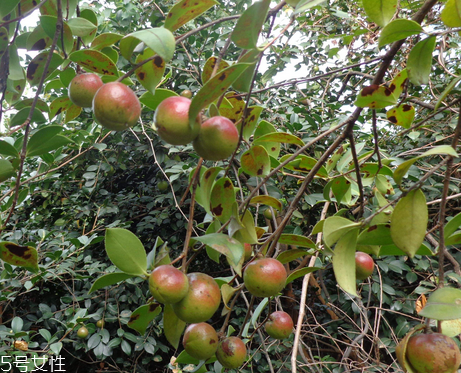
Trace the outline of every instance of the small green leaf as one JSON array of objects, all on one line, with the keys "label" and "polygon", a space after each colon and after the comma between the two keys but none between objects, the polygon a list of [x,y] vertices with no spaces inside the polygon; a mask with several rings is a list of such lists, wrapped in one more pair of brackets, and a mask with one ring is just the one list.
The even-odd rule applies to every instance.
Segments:
[{"label": "small green leaf", "polygon": [[38,255],[36,249],[30,246],[21,246],[16,244],[12,242],[0,242],[0,258],[4,261],[10,264],[17,266],[24,267],[28,269],[33,272],[38,272],[39,269],[38,264]]},{"label": "small green leaf", "polygon": [[388,194],[391,195],[395,194],[394,188],[387,177],[380,174],[376,176],[376,178],[375,182],[377,190],[384,195]]},{"label": "small green leaf", "polygon": [[266,176],[270,171],[270,159],[268,154],[265,148],[261,146],[257,145],[253,145],[250,149],[242,154],[241,161],[242,170],[246,173],[251,176],[259,176],[257,177]]},{"label": "small green leaf", "polygon": [[345,218],[338,216],[333,216],[326,219],[323,224],[323,231],[324,235],[323,238],[326,244],[330,247],[335,243],[343,236],[348,232],[355,228],[360,226],[360,223],[356,223],[349,220]]},{"label": "small green leaf", "polygon": [[253,80],[254,73],[256,68],[256,62],[260,57],[261,51],[258,49],[252,49],[245,54],[240,58],[239,58],[238,62],[243,63],[255,63],[253,67],[247,69],[233,82],[232,87],[234,89],[241,92],[247,92],[250,90]]},{"label": "small green leaf", "polygon": [[15,44],[9,46],[9,73],[8,78],[12,80],[19,80],[24,79],[25,75],[23,67],[22,67],[20,62],[18,53],[17,48]]},{"label": "small green leaf", "polygon": [[415,85],[425,85],[429,83],[429,76],[431,71],[432,63],[432,56],[436,43],[436,37],[432,36],[418,42],[412,49],[409,55],[407,62],[407,67],[409,80]]},{"label": "small green leaf", "polygon": [[[202,166],[200,171],[201,173],[200,182],[196,190],[196,202],[202,206],[205,209],[207,213],[211,214],[210,203],[211,191],[215,181],[217,174],[223,169],[219,167],[215,167],[208,169]],[[195,169],[191,171],[191,178],[194,173]]]},{"label": "small green leaf", "polygon": [[441,19],[447,27],[461,27],[461,9],[460,5],[459,0],[448,0],[445,5],[441,13]]},{"label": "small green leaf", "polygon": [[136,60],[136,64],[151,57],[156,56],[153,60],[143,65],[136,70],[136,75],[141,85],[149,91],[154,94],[157,86],[162,80],[163,75],[165,71],[165,64],[162,58],[149,48],[147,48],[140,54],[139,54]]},{"label": "small green leaf", "polygon": [[421,25],[416,22],[411,20],[401,19],[396,19],[386,25],[381,32],[378,42],[378,47],[380,48],[385,45],[392,43],[396,41],[404,39],[410,36],[420,34],[423,30]]},{"label": "small green leaf", "polygon": [[118,76],[118,70],[116,66],[112,60],[105,54],[97,50],[88,49],[84,49],[73,52],[69,55],[69,59],[83,67],[100,74],[107,75]]},{"label": "small green leaf", "polygon": [[[243,138],[249,142],[250,138],[253,134],[255,130],[259,117],[263,110],[263,106],[249,106],[247,110],[245,119],[243,123]],[[240,134],[241,123],[236,123],[236,126]]]},{"label": "small green leaf", "polygon": [[142,335],[145,335],[146,330],[150,323],[155,317],[161,313],[162,309],[159,304],[155,303],[144,305],[139,307],[131,314],[130,319],[127,324],[131,328],[137,331]]},{"label": "small green leaf", "polygon": [[304,146],[305,144],[300,138],[291,134],[284,132],[272,132],[274,133],[269,133],[260,137],[256,139],[255,139],[254,143],[257,144],[264,145],[261,143],[265,142],[284,143],[293,144],[301,146]]},{"label": "small green leaf", "polygon": [[445,224],[444,231],[444,235],[445,239],[446,239],[458,230],[461,226],[461,213],[458,213],[457,215],[452,218],[449,222]]},{"label": "small green leaf", "polygon": [[342,176],[339,177],[332,180],[331,189],[338,203],[342,203],[341,202],[348,192],[351,188],[351,183],[346,177]]},{"label": "small green leaf", "polygon": [[[256,142],[259,138],[264,136],[264,135],[277,132],[275,127],[270,123],[264,120],[261,120],[258,125],[254,134],[254,142]],[[266,149],[269,155],[274,158],[277,159],[280,153],[281,146],[280,143],[274,142],[269,142],[263,141],[259,144]]]},{"label": "small green leaf", "polygon": [[73,141],[61,135],[58,135],[64,128],[61,126],[54,125],[45,127],[39,130],[32,135],[27,145],[27,156],[31,156],[30,157],[44,154],[72,142]]},{"label": "small green leaf", "polygon": [[19,155],[18,151],[15,147],[9,143],[3,140],[0,140],[0,154],[7,156],[12,156],[18,159]]},{"label": "small green leaf", "polygon": [[163,321],[163,327],[165,336],[168,341],[174,348],[178,348],[181,336],[185,328],[186,323],[178,318],[174,312],[172,306],[168,304],[164,304]]},{"label": "small green leaf", "polygon": [[294,13],[294,14],[298,14],[314,7],[325,2],[326,4],[326,0],[301,0],[296,6]]},{"label": "small green leaf", "polygon": [[32,87],[33,86],[38,85],[43,75],[47,77],[60,66],[63,62],[63,58],[57,54],[53,53],[49,67],[46,73],[44,71],[45,64],[49,54],[49,52],[40,52],[29,64],[27,70],[27,79]]},{"label": "small green leaf", "polygon": [[420,316],[436,320],[452,320],[461,318],[461,290],[448,287],[444,287],[438,289],[431,294],[424,308],[419,313]]},{"label": "small green leaf", "polygon": [[150,93],[152,92],[147,92],[143,94],[140,98],[140,102],[152,110],[155,110],[160,103],[165,99],[172,96],[178,96],[178,94],[173,91],[166,89],[162,89],[158,88],[160,89],[156,89],[154,94]]},{"label": "small green leaf", "polygon": [[232,34],[231,39],[237,46],[243,49],[253,49],[257,47],[257,41],[263,25],[266,19],[268,10],[270,5],[270,0],[261,0],[250,5],[239,18]]},{"label": "small green leaf", "polygon": [[391,122],[396,125],[401,126],[407,129],[410,128],[415,116],[415,110],[414,106],[407,104],[403,104],[391,109],[386,113],[387,119]]},{"label": "small green leaf", "polygon": [[277,256],[277,260],[278,260],[283,264],[289,263],[292,261],[302,257],[310,254],[310,251],[303,249],[291,249],[281,253]]},{"label": "small green leaf", "polygon": [[313,249],[317,248],[314,242],[308,238],[304,236],[293,234],[281,234],[278,243],[283,244],[309,248]]},{"label": "small green leaf", "polygon": [[113,45],[123,38],[123,35],[114,33],[104,33],[99,35],[92,41],[91,48],[96,50],[100,50]]},{"label": "small green leaf", "polygon": [[423,192],[419,189],[410,192],[397,203],[391,218],[391,236],[396,246],[412,258],[420,247],[424,239],[426,232],[428,220],[428,209],[426,203],[426,199]]},{"label": "small green leaf", "polygon": [[390,228],[390,224],[378,224],[369,227],[362,232],[360,234],[358,238],[357,245],[392,245],[393,241],[391,237]]},{"label": "small green leaf", "polygon": [[218,252],[224,255],[229,259],[231,263],[238,264],[241,258],[244,254],[244,250],[243,246],[239,241],[224,234],[220,233],[213,233],[202,236],[194,237],[194,240],[198,241],[208,246]]},{"label": "small green leaf", "polygon": [[255,228],[254,217],[248,209],[244,215],[241,219],[241,224],[244,226],[235,233],[234,237],[241,242],[245,243],[254,244],[258,243],[258,239],[257,234]]},{"label": "small green leaf", "polygon": [[6,181],[10,178],[15,175],[15,171],[13,166],[11,162],[8,160],[4,159],[0,159],[0,182]]},{"label": "small green leaf", "polygon": [[378,25],[378,26],[383,27],[387,25],[394,15],[396,11],[397,5],[397,0],[363,0],[363,4],[366,14],[370,20]]},{"label": "small green leaf", "polygon": [[338,284],[346,292],[354,296],[358,296],[356,289],[356,270],[355,257],[358,229],[352,229],[340,237],[335,247],[332,260],[335,277]]},{"label": "small green leaf", "polygon": [[320,269],[322,269],[318,267],[305,267],[307,268],[302,268],[294,271],[287,277],[286,284],[287,285],[293,281],[298,278],[303,277],[307,274],[314,272]]},{"label": "small green leaf", "polygon": [[84,37],[89,35],[93,33],[97,30],[97,26],[93,23],[86,19],[81,17],[77,17],[79,18],[73,18],[71,19],[67,22],[73,34],[79,37]]},{"label": "small green leaf", "polygon": [[[211,76],[213,71],[216,65],[218,58],[219,57],[212,56],[207,59],[203,68],[201,77],[203,85],[204,84],[211,78]],[[222,59],[221,60],[219,66],[217,69],[216,74],[223,70],[224,69],[229,67],[230,66],[228,62]]]},{"label": "small green leaf", "polygon": [[0,3],[0,19],[2,19],[5,17],[16,8],[20,1],[21,0],[2,0]]},{"label": "small green leaf", "polygon": [[254,197],[250,200],[250,204],[262,204],[273,207],[274,208],[280,211],[281,211],[283,207],[282,202],[278,199],[274,197],[266,195],[262,195]]},{"label": "small green leaf", "polygon": [[14,333],[17,333],[22,331],[23,326],[24,322],[23,322],[22,318],[18,317],[14,317],[11,324],[11,327]]},{"label": "small green leaf", "polygon": [[218,3],[214,0],[202,0],[198,1],[188,0],[182,0],[174,5],[170,10],[166,18],[165,22],[164,27],[172,32],[176,31],[179,28],[188,22],[192,20],[200,15],[205,12],[213,6]]},{"label": "small green leaf", "polygon": [[232,181],[227,177],[220,179],[216,181],[211,191],[210,200],[210,206],[211,212],[221,223],[225,223],[229,220],[233,213],[232,208],[236,200],[235,191]]},{"label": "small green leaf", "polygon": [[461,79],[461,77],[455,77],[455,78],[451,80],[451,81],[440,95],[438,99],[434,108],[434,112],[437,111],[440,106],[445,99],[452,90],[454,89]]},{"label": "small green leaf", "polygon": [[111,273],[103,275],[96,280],[91,287],[89,291],[89,295],[91,293],[107,286],[113,285],[119,282],[126,280],[126,279],[134,277],[133,275],[121,272],[114,272],[116,273]]},{"label": "small green leaf", "polygon": [[112,263],[124,273],[141,276],[147,275],[147,258],[145,250],[140,240],[132,233],[126,229],[116,228],[107,228],[105,236],[105,248],[108,256]]}]

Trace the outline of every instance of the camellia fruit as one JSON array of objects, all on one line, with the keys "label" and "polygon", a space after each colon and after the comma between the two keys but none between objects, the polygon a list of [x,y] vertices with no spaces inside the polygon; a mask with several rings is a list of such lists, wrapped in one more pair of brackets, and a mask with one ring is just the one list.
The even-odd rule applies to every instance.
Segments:
[{"label": "camellia fruit", "polygon": [[158,182],[157,187],[159,191],[164,191],[168,189],[169,183],[167,181],[163,180],[163,181]]},{"label": "camellia fruit", "polygon": [[84,326],[83,326],[79,328],[77,332],[77,336],[82,339],[85,339],[88,335],[89,334],[88,329]]},{"label": "camellia fruit", "polygon": [[239,368],[242,365],[246,358],[247,350],[245,345],[241,339],[237,337],[227,337],[219,343],[216,353],[216,357],[223,367],[231,369]]},{"label": "camellia fruit", "polygon": [[192,96],[192,92],[188,89],[183,90],[180,94],[180,96],[185,97],[190,99]]},{"label": "camellia fruit", "polygon": [[141,106],[139,100],[134,92],[128,87],[122,83],[118,82],[110,82],[102,86],[97,92],[93,100],[93,108],[94,116],[97,122],[104,127],[110,130],[119,131],[132,127],[137,123],[141,113]]},{"label": "camellia fruit", "polygon": [[191,142],[198,136],[200,129],[200,119],[198,115],[192,127],[189,124],[189,111],[191,100],[188,98],[180,96],[173,96],[167,98],[160,103],[157,108],[154,115],[154,125],[159,136],[168,143],[174,145],[185,145]]},{"label": "camellia fruit", "polygon": [[410,337],[406,347],[405,356],[408,362],[415,373],[456,373],[461,362],[461,354],[457,345],[453,339],[440,333],[432,333],[430,334],[418,334]]},{"label": "camellia fruit", "polygon": [[170,265],[162,265],[155,268],[149,277],[149,288],[151,293],[158,302],[165,304],[171,304],[176,303],[185,297],[189,289],[189,282],[187,276],[182,272],[176,268]]},{"label": "camellia fruit", "polygon": [[212,317],[219,307],[221,296],[219,287],[215,280],[209,275],[202,273],[191,273],[187,275],[189,282],[189,289],[185,297],[178,302],[172,305],[174,311],[178,318],[188,323],[198,323],[203,322]]},{"label": "camellia fruit", "polygon": [[99,76],[93,73],[86,73],[75,76],[68,86],[68,96],[72,103],[80,107],[91,108],[92,106],[93,99],[97,91],[103,86],[103,82]]},{"label": "camellia fruit", "polygon": [[99,328],[103,328],[105,324],[105,323],[103,319],[101,319],[96,322],[96,326]]},{"label": "camellia fruit", "polygon": [[355,253],[356,273],[356,279],[360,280],[364,280],[369,277],[373,273],[374,269],[374,262],[370,255],[367,254],[363,252],[358,251]]},{"label": "camellia fruit", "polygon": [[201,322],[203,323],[191,324],[186,329],[183,338],[183,344],[184,348],[189,355],[199,360],[204,360],[208,359],[214,355],[218,346],[218,337],[215,329],[211,325]]},{"label": "camellia fruit", "polygon": [[238,146],[239,138],[239,133],[234,123],[227,118],[220,116],[214,116],[202,123],[199,134],[193,142],[193,146],[198,155],[206,160],[217,161],[230,157]]},{"label": "camellia fruit", "polygon": [[271,314],[265,324],[265,330],[269,336],[275,339],[285,339],[289,337],[292,332],[294,325],[293,321],[290,315],[283,311],[276,311]]},{"label": "camellia fruit", "polygon": [[251,258],[253,251],[251,244],[247,243],[244,243],[244,261],[248,261]]},{"label": "camellia fruit", "polygon": [[[264,217],[270,220],[273,218],[272,212],[271,212],[270,208],[266,208],[268,209],[264,210],[264,214],[263,212]],[[277,217],[277,210],[273,209],[275,217]]]},{"label": "camellia fruit", "polygon": [[287,273],[282,263],[276,259],[270,258],[261,258],[263,259],[258,259],[248,264],[243,274],[244,284],[250,293],[258,297],[265,297],[276,296],[285,286],[287,278]]}]

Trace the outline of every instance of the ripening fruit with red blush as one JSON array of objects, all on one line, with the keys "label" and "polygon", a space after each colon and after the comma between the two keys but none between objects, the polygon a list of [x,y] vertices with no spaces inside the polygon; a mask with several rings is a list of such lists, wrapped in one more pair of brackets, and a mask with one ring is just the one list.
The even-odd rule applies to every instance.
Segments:
[{"label": "ripening fruit with red blush", "polygon": [[244,283],[248,291],[253,295],[260,297],[266,297],[275,296],[286,286],[287,274],[285,268],[281,262],[272,258],[261,258],[263,259],[258,259],[248,264],[243,275]]},{"label": "ripening fruit with red blush", "polygon": [[80,107],[91,108],[92,106],[93,99],[97,91],[103,86],[103,82],[99,76],[93,73],[86,73],[77,75],[73,78],[68,87],[68,96],[72,103]]},{"label": "ripening fruit with red blush", "polygon": [[189,282],[186,275],[178,269],[170,265],[162,265],[155,268],[149,277],[149,288],[151,293],[158,302],[165,304],[173,304],[178,302],[185,297],[189,289]]},{"label": "ripening fruit with red blush", "polygon": [[276,311],[271,314],[265,324],[265,330],[272,338],[277,339],[285,339],[289,337],[292,332],[294,325],[293,321],[290,315],[283,311]]},{"label": "ripening fruit with red blush", "polygon": [[246,346],[240,338],[236,337],[227,337],[219,343],[216,353],[216,357],[223,367],[231,369],[239,368],[244,362],[246,358],[247,352]]},{"label": "ripening fruit with red blush", "polygon": [[374,270],[374,262],[370,255],[367,254],[363,252],[358,251],[355,253],[356,273],[356,279],[360,280],[364,280],[370,276],[371,276]]},{"label": "ripening fruit with red blush", "polygon": [[187,353],[191,356],[199,360],[204,360],[208,359],[214,355],[218,346],[218,337],[215,329],[209,324],[202,322],[203,323],[191,324],[186,328],[183,339],[183,345]]}]

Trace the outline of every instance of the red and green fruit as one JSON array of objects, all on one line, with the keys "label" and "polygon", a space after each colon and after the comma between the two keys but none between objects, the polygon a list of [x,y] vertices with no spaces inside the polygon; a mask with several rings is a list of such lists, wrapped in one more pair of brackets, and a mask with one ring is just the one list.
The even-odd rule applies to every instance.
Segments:
[{"label": "red and green fruit", "polygon": [[77,332],[77,336],[82,339],[85,339],[88,335],[89,334],[88,329],[84,326],[83,326],[79,328]]},{"label": "red and green fruit", "polygon": [[82,107],[87,108],[91,108],[92,106],[93,99],[96,93],[104,84],[99,76],[93,73],[84,73],[77,76],[73,78],[68,87],[68,95],[73,104]]},{"label": "red and green fruit", "polygon": [[262,258],[254,261],[247,265],[243,275],[244,283],[250,293],[258,297],[265,297],[276,296],[285,286],[287,278],[287,273],[282,263],[276,259],[270,258]]},{"label": "red and green fruit", "polygon": [[192,92],[188,89],[183,90],[180,94],[180,96],[185,97],[190,99],[192,96]]},{"label": "red and green fruit", "polygon": [[189,282],[189,288],[184,298],[172,305],[174,311],[178,318],[188,323],[198,323],[203,322],[212,317],[219,307],[221,296],[219,287],[215,280],[210,276],[203,273],[191,273],[187,275]]},{"label": "red and green fruit", "polygon": [[189,110],[191,102],[189,98],[178,96],[173,96],[167,98],[160,103],[157,108],[154,115],[154,125],[159,136],[168,143],[174,145],[185,145],[191,142],[198,136],[200,129],[200,120],[198,116],[192,127],[189,124]]},{"label": "red and green fruit", "polygon": [[456,373],[461,362],[461,354],[457,345],[453,339],[440,333],[432,333],[430,334],[418,334],[410,337],[406,346],[405,355],[406,359],[415,373]]},{"label": "red and green fruit", "polygon": [[165,304],[170,304],[177,303],[185,297],[189,289],[189,284],[188,277],[182,272],[176,268],[170,265],[161,265],[153,270],[149,277],[149,288],[151,293],[158,302]]},{"label": "red and green fruit", "polygon": [[246,358],[247,352],[246,346],[240,338],[236,337],[227,337],[219,343],[216,353],[216,357],[223,367],[231,369],[239,368],[244,362]]},{"label": "red and green fruit", "polygon": [[239,133],[234,123],[227,118],[220,116],[214,116],[202,123],[199,134],[193,142],[193,146],[198,155],[206,160],[217,161],[230,157],[238,146],[239,138]]},{"label": "red and green fruit", "polygon": [[191,324],[186,329],[183,338],[183,344],[184,348],[189,355],[199,360],[204,360],[208,359],[214,355],[218,346],[218,337],[215,329],[211,325],[201,322],[203,323]]},{"label": "red and green fruit", "polygon": [[96,322],[96,326],[99,328],[103,328],[105,324],[105,323],[103,319],[101,319]]},{"label": "red and green fruit", "polygon": [[251,257],[253,252],[252,245],[248,243],[244,243],[244,260],[245,262],[249,260]]},{"label": "red and green fruit", "polygon": [[93,100],[93,108],[94,116],[97,122],[104,127],[110,130],[119,131],[127,129],[134,126],[138,122],[141,112],[141,106],[139,100],[134,92],[128,87],[122,83],[118,82],[111,82],[102,86],[97,92]]},{"label": "red and green fruit", "polygon": [[367,255],[369,254],[362,252],[358,251],[355,253],[356,273],[356,279],[359,280],[364,280],[370,276],[371,276],[374,270],[374,262],[370,255]]},{"label": "red and green fruit", "polygon": [[285,339],[289,337],[292,332],[294,325],[293,321],[290,315],[283,311],[276,311],[271,314],[265,324],[265,330],[269,336],[275,339]]}]

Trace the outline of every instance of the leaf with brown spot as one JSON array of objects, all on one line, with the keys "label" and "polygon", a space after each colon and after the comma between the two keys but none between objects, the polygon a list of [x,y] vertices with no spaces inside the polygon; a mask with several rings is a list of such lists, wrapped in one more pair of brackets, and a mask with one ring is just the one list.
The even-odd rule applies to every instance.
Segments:
[{"label": "leaf with brown spot", "polygon": [[305,145],[303,141],[298,137],[294,135],[284,132],[274,132],[265,135],[255,140],[254,142],[260,144],[258,143],[268,142],[285,143],[294,144],[299,146],[303,146]]},{"label": "leaf with brown spot", "polygon": [[[343,200],[343,203],[348,204],[350,201],[350,197],[351,183],[346,177],[342,176],[339,177],[332,180],[331,189],[338,203],[341,203]],[[349,196],[347,195],[348,193],[349,191]]]},{"label": "leaf with brown spot", "polygon": [[250,202],[252,204],[262,204],[273,207],[279,211],[281,211],[283,206],[281,201],[278,199],[274,197],[267,195],[261,195],[259,196],[253,197]]},{"label": "leaf with brown spot", "polygon": [[[63,26],[62,31],[60,34],[56,45],[60,50],[64,49],[66,53],[70,53],[74,46],[74,40],[72,31],[67,23],[68,22],[63,22]],[[45,32],[49,38],[53,39],[56,32],[57,21],[57,17],[49,15],[44,15],[40,17],[40,24]]]},{"label": "leaf with brown spot", "polygon": [[137,331],[142,335],[144,335],[150,323],[155,317],[161,313],[162,309],[159,304],[155,304],[155,307],[151,304],[147,304],[139,307],[131,314],[130,319],[127,324],[131,328]]},{"label": "leaf with brown spot", "polygon": [[27,71],[27,79],[30,85],[33,86],[37,85],[44,74],[47,77],[60,66],[63,62],[63,58],[57,54],[53,53],[49,67],[45,74],[44,70],[45,64],[49,54],[49,52],[41,52],[30,62]]},{"label": "leaf with brown spot", "polygon": [[[264,107],[260,106],[251,106],[247,108],[247,113],[243,126],[243,138],[247,141],[249,141],[250,137],[252,136],[254,132],[261,113]],[[240,133],[240,129],[241,125],[237,123],[237,128]]]},{"label": "leaf with brown spot", "polygon": [[66,114],[64,119],[64,123],[67,123],[73,120],[79,116],[82,110],[82,108],[74,104],[73,104],[67,109]]},{"label": "leaf with brown spot", "polygon": [[[283,167],[293,171],[303,172],[305,173],[310,171],[318,162],[314,158],[303,155],[299,155],[294,159]],[[316,175],[320,177],[327,178],[328,174],[324,166],[322,166],[319,170]],[[287,159],[293,155],[287,154],[279,159],[280,163],[284,162]]]},{"label": "leaf with brown spot", "polygon": [[6,102],[10,104],[10,105],[15,103],[16,102],[20,99],[25,88],[26,83],[26,79],[25,78],[23,79],[14,81],[10,79],[7,79],[7,88],[5,94],[5,98]]},{"label": "leaf with brown spot", "polygon": [[32,272],[39,272],[38,261],[38,257],[37,250],[30,246],[21,246],[15,243],[11,242],[0,242],[0,258],[4,261],[10,264],[15,266],[24,267]]},{"label": "leaf with brown spot", "polygon": [[249,150],[244,153],[241,158],[241,164],[242,170],[246,173],[251,176],[255,176],[259,177],[266,176],[270,171],[270,159],[268,154],[265,148],[259,145],[253,145]]},{"label": "leaf with brown spot", "polygon": [[243,100],[241,96],[236,96],[236,92],[228,92],[225,96],[228,101],[232,106],[230,107],[226,107],[220,106],[220,113],[224,116],[229,119],[233,122],[236,123],[240,118],[242,116],[245,105],[245,101]]},{"label": "leaf with brown spot", "polygon": [[406,105],[401,105],[393,108],[387,111],[386,115],[388,120],[394,124],[402,127],[407,129],[410,128],[415,116],[415,108],[411,105],[404,104]]},{"label": "leaf with brown spot", "polygon": [[69,59],[83,67],[100,74],[118,76],[118,70],[112,59],[105,54],[99,51],[95,50],[87,49],[79,50],[74,52],[69,55]]},{"label": "leaf with brown spot", "polygon": [[91,48],[96,50],[100,50],[113,45],[123,38],[123,35],[114,33],[104,33],[99,35],[95,38],[91,44]]},{"label": "leaf with brown spot", "polygon": [[250,5],[239,18],[232,34],[231,39],[237,46],[243,49],[252,49],[256,48],[259,35],[265,22],[270,4],[270,0],[261,0]]},{"label": "leaf with brown spot", "polygon": [[[213,167],[209,169],[202,166],[200,173],[200,181],[197,187],[196,194],[196,202],[204,208],[207,213],[211,213],[210,205],[210,201],[211,191],[216,177],[223,168],[217,167]],[[192,177],[195,171],[195,169],[190,172],[190,177]]]},{"label": "leaf with brown spot", "polygon": [[50,46],[52,42],[52,38],[49,37],[43,29],[43,27],[39,23],[36,28],[30,34],[27,39],[26,46],[27,50],[37,50],[39,51],[45,49]]},{"label": "leaf with brown spot", "polygon": [[243,64],[237,63],[223,70],[218,74],[209,80],[197,93],[192,100],[189,112],[189,122],[191,126],[194,124],[197,116],[202,109],[210,104],[222,95],[241,73],[252,64]]},{"label": "leaf with brown spot", "polygon": [[218,3],[214,0],[202,0],[198,1],[194,0],[182,0],[173,6],[170,10],[166,18],[164,26],[166,28],[173,32],[188,22],[205,12],[213,6]]},{"label": "leaf with brown spot", "polygon": [[[157,86],[161,81],[166,68],[165,63],[161,57],[157,55],[153,60],[143,65],[136,70],[136,75],[141,85],[153,94],[154,94]],[[136,60],[136,64],[140,62],[156,55],[156,53],[151,48],[147,48],[140,54],[139,54]]]},{"label": "leaf with brown spot", "polygon": [[[273,133],[277,133],[276,128],[270,123],[262,119],[259,123],[257,128],[254,134],[254,142],[265,135]],[[270,156],[276,159],[280,153],[281,144],[277,142],[261,141],[260,145],[264,147]]]},{"label": "leaf with brown spot", "polygon": [[65,111],[70,108],[73,104],[68,97],[57,97],[50,105],[50,113],[49,117],[51,121],[56,115],[57,115]]},{"label": "leaf with brown spot", "polygon": [[222,223],[227,222],[231,217],[233,213],[232,207],[236,199],[235,191],[232,182],[229,178],[225,177],[217,180],[214,185],[211,191],[210,200],[210,209],[213,215]]},{"label": "leaf with brown spot", "polygon": [[[208,58],[203,68],[201,78],[203,84],[204,84],[210,79],[218,58],[214,56],[213,56],[209,58]],[[229,67],[229,63],[225,60],[221,60],[218,68],[216,74],[226,68]]]},{"label": "leaf with brown spot", "polygon": [[230,237],[226,234],[220,233],[214,233],[210,234],[207,234],[203,236],[197,237],[192,238],[206,245],[212,249],[224,255],[228,258],[230,263],[237,265],[244,254],[244,248],[242,243],[235,239]]},{"label": "leaf with brown spot", "polygon": [[391,90],[388,87],[375,85],[371,85],[363,88],[356,100],[355,105],[362,108],[367,107],[374,109],[379,109],[387,106],[394,105],[398,102],[394,97]]}]

